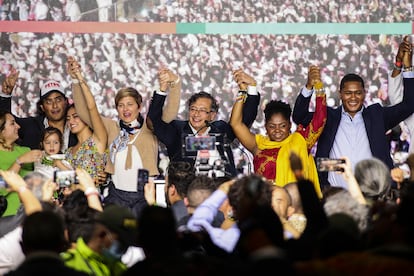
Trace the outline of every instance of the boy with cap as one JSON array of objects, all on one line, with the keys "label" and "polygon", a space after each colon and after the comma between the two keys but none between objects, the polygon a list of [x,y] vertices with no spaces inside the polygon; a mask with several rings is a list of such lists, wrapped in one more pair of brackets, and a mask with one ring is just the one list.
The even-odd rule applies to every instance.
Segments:
[{"label": "boy with cap", "polygon": [[[20,118],[16,117],[16,122],[20,125],[18,145],[26,146],[32,149],[40,149],[40,137],[45,128],[50,126],[58,128],[62,132],[64,140],[62,150],[72,146],[76,145],[77,141],[76,135],[71,134],[69,128],[66,124],[66,108],[68,103],[63,86],[58,81],[49,80],[41,85],[40,94],[40,99],[37,105],[39,115],[34,117]],[[11,108],[11,104],[12,92],[15,86],[19,73],[19,72],[12,68],[11,72],[2,83],[2,89],[0,93],[0,110],[6,110],[12,113]]]},{"label": "boy with cap", "polygon": [[90,237],[82,237],[78,238],[75,248],[69,250],[62,255],[66,265],[76,270],[88,273],[90,275],[121,275],[127,268],[125,264],[121,262],[121,257],[127,250],[129,246],[136,245],[137,235],[137,221],[133,214],[126,208],[116,205],[108,205],[97,219]]}]

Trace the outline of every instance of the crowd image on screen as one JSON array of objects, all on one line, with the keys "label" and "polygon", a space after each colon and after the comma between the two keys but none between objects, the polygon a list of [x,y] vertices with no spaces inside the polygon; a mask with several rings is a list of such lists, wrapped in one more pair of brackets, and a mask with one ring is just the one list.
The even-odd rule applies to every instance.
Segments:
[{"label": "crowd image on screen", "polygon": [[[185,102],[193,93],[204,90],[213,94],[217,99],[220,106],[218,118],[227,120],[237,88],[232,81],[231,71],[239,67],[256,76],[260,91],[265,97],[262,105],[263,109],[268,99],[281,99],[292,105],[299,90],[306,81],[306,69],[311,64],[318,64],[322,69],[322,78],[326,88],[328,106],[338,105],[339,101],[338,93],[340,80],[346,73],[353,72],[361,75],[365,80],[368,93],[366,100],[368,104],[376,102],[388,105],[387,78],[388,71],[392,68],[395,54],[402,36],[394,35],[202,35],[191,34],[183,35],[84,34],[57,33],[53,34],[18,33],[1,33],[1,50],[0,58],[2,79],[7,74],[12,66],[21,72],[13,96],[13,108],[15,116],[35,115],[39,88],[46,79],[54,79],[61,82],[63,87],[70,88],[70,80],[65,71],[66,55],[78,56],[90,86],[102,115],[110,117],[116,116],[113,100],[116,91],[121,87],[132,86],[142,93],[145,102],[144,111],[153,92],[156,88],[156,74],[160,64],[168,64],[171,70],[177,71],[182,81],[182,99],[179,116],[185,117]],[[260,111],[253,128],[258,129],[265,123]]]}]

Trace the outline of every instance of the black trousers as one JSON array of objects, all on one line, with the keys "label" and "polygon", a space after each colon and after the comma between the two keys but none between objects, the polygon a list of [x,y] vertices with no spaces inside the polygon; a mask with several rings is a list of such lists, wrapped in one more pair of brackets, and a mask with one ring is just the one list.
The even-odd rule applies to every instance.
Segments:
[{"label": "black trousers", "polygon": [[112,182],[108,185],[108,196],[104,198],[104,205],[116,204],[117,205],[126,207],[131,210],[134,215],[139,219],[141,212],[144,207],[149,206],[145,199],[144,194],[143,188],[139,188],[137,192],[132,192],[120,190],[116,188]]}]

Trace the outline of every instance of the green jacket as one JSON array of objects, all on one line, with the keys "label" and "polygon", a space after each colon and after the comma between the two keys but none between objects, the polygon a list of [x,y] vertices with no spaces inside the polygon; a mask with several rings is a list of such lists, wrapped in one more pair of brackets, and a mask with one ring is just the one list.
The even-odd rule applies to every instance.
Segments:
[{"label": "green jacket", "polygon": [[95,252],[89,248],[82,238],[78,238],[75,249],[69,249],[69,250],[61,254],[66,266],[73,268],[73,269],[87,273],[90,275],[103,276],[117,276],[122,274],[127,269],[126,265],[119,261],[111,261],[107,259],[101,255]]}]

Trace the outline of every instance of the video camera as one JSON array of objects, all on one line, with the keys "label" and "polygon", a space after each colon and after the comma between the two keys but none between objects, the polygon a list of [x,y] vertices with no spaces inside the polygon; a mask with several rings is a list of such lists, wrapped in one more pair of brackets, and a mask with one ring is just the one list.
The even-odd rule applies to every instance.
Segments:
[{"label": "video camera", "polygon": [[209,135],[203,136],[197,136],[190,134],[183,137],[182,152],[183,150],[183,157],[195,159],[194,167],[197,175],[207,175],[214,178],[217,177],[221,177],[226,175],[226,166],[229,162],[226,153],[225,146],[229,147],[229,145],[225,143],[225,138],[223,134],[217,133],[210,133]]}]

